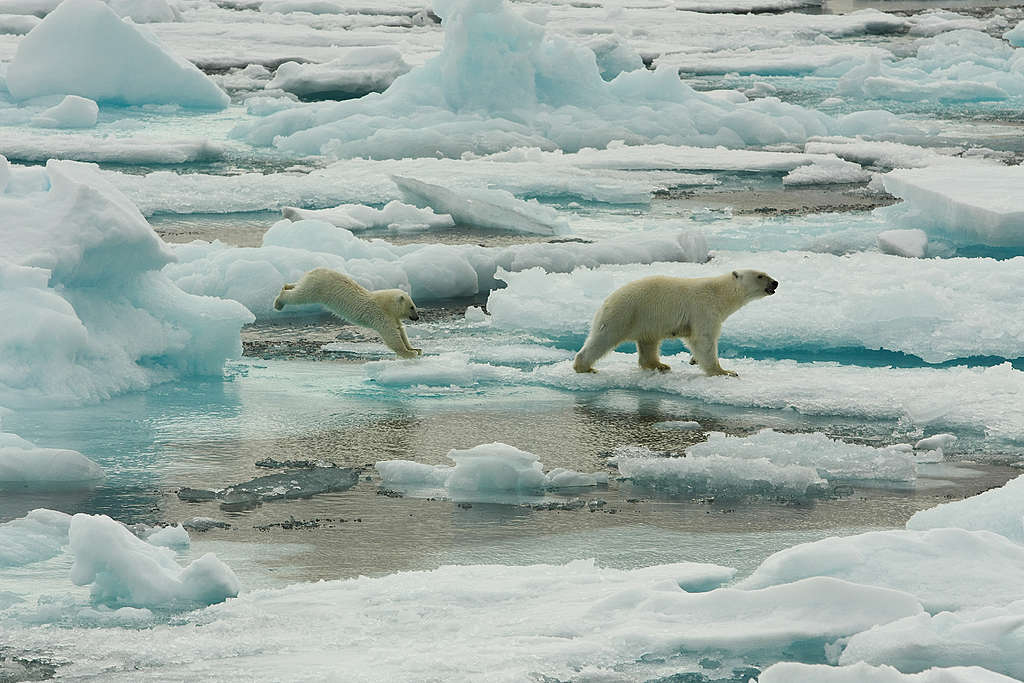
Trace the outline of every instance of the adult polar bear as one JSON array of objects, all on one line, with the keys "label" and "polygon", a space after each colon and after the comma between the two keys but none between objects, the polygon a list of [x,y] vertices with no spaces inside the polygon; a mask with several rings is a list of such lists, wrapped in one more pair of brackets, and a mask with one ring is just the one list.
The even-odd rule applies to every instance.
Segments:
[{"label": "adult polar bear", "polygon": [[419,318],[415,305],[409,294],[399,289],[380,290],[372,291],[366,289],[344,274],[325,268],[317,268],[308,272],[296,283],[285,284],[274,302],[275,309],[280,310],[287,304],[297,305],[318,303],[323,305],[340,317],[354,324],[372,329],[378,332],[387,346],[400,357],[410,358],[422,355],[422,350],[411,346],[401,321],[404,317],[415,321]]},{"label": "adult polar bear", "polygon": [[718,360],[718,341],[722,324],[726,318],[750,301],[774,294],[779,283],[763,272],[754,270],[735,270],[717,277],[687,278],[652,276],[630,282],[611,293],[595,315],[589,335],[574,361],[575,372],[595,372],[592,366],[595,362],[624,341],[632,340],[637,342],[640,368],[667,371],[671,368],[659,360],[660,344],[664,338],[683,338],[691,352],[691,364],[698,364],[707,375],[726,375],[737,376],[735,372],[723,369]]}]

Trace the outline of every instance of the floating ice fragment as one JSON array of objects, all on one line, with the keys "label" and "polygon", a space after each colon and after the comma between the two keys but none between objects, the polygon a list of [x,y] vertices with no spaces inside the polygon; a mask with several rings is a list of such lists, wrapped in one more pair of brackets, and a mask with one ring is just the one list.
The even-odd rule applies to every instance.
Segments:
[{"label": "floating ice fragment", "polygon": [[44,111],[32,119],[33,124],[40,127],[63,128],[88,128],[96,126],[99,109],[97,103],[93,100],[75,95],[67,95],[59,104]]},{"label": "floating ice fragment", "polygon": [[559,235],[571,232],[567,219],[552,208],[540,205],[536,200],[524,201],[503,190],[484,189],[466,190],[456,193],[447,188],[411,178],[392,175],[392,179],[409,201],[420,206],[428,207],[451,216],[458,223],[483,228],[546,235]]},{"label": "floating ice fragment", "polygon": [[190,546],[190,538],[188,533],[182,525],[169,525],[152,530],[145,536],[144,540],[153,546],[165,547],[177,550],[186,549]]},{"label": "floating ice fragment", "polygon": [[410,67],[397,49],[387,46],[372,46],[339,50],[339,56],[323,64],[302,64],[292,61],[285,62],[278,67],[273,77],[266,85],[266,89],[280,89],[304,97],[338,100],[361,97],[372,92],[383,92],[399,76],[409,71]]},{"label": "floating ice fragment", "polygon": [[915,443],[914,448],[918,450],[925,450],[946,449],[958,439],[955,435],[947,433],[941,433],[920,440]]},{"label": "floating ice fragment", "polygon": [[702,429],[700,423],[695,421],[682,421],[674,420],[672,421],[664,421],[653,423],[652,428],[665,431],[693,431]]},{"label": "floating ice fragment", "polygon": [[12,433],[0,432],[0,491],[61,489],[93,487],[104,478],[104,472],[99,465],[77,451],[64,449],[41,448]]},{"label": "floating ice fragment", "polygon": [[70,549],[75,558],[71,571],[71,581],[77,585],[92,585],[92,597],[95,602],[150,608],[188,608],[216,603],[237,595],[240,589],[238,580],[232,571],[212,554],[207,553],[184,568],[178,565],[171,550],[154,546],[135,537],[126,527],[104,515],[76,514],[71,520],[69,534]]},{"label": "floating ice fragment", "polygon": [[866,171],[858,164],[840,159],[836,157],[825,157],[805,166],[801,166],[789,172],[783,179],[784,185],[839,184],[860,183],[868,182],[872,177],[870,172]]},{"label": "floating ice fragment", "polygon": [[47,559],[58,554],[68,542],[68,533],[71,516],[62,512],[40,508],[31,511],[24,517],[0,524],[0,567],[19,566]]},{"label": "floating ice fragment", "polygon": [[314,466],[316,467],[288,471],[259,477],[215,491],[200,489],[183,488],[177,493],[180,499],[192,502],[218,500],[224,510],[240,510],[252,508],[263,502],[284,499],[308,498],[321,493],[345,491],[358,484],[358,473],[351,468]]},{"label": "floating ice fragment", "polygon": [[281,211],[284,217],[293,221],[312,219],[322,220],[339,227],[354,231],[378,228],[405,230],[446,228],[455,225],[451,215],[435,213],[430,207],[419,208],[392,199],[381,210],[358,204],[345,204],[327,209],[314,210],[286,207]]},{"label": "floating ice fragment", "polygon": [[877,239],[879,250],[883,253],[891,255],[913,258],[923,258],[926,252],[927,242],[927,236],[924,231],[915,229],[909,230],[890,230],[879,234]]}]

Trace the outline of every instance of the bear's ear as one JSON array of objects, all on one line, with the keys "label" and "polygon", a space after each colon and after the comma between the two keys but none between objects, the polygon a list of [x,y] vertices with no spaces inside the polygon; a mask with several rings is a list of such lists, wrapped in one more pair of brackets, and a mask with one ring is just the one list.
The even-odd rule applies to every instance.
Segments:
[{"label": "bear's ear", "polygon": [[735,271],[732,271],[732,276],[733,274],[734,279],[738,279],[740,276],[738,272],[738,271],[733,270]]}]

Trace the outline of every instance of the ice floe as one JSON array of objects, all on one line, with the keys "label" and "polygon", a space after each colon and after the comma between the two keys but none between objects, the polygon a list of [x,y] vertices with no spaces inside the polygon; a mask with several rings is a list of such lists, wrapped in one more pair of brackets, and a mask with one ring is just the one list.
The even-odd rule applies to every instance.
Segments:
[{"label": "ice floe", "polygon": [[126,137],[64,133],[57,135],[47,135],[19,132],[15,133],[0,133],[0,146],[10,160],[29,162],[44,162],[52,158],[67,159],[86,162],[136,164],[178,164],[217,161],[225,156],[229,146],[206,139],[160,139],[147,136]]},{"label": "ice floe", "polygon": [[239,594],[240,585],[233,571],[209,552],[183,568],[176,561],[172,550],[152,545],[135,537],[126,527],[104,515],[75,514],[70,520],[68,542],[75,561],[71,569],[71,581],[77,585],[91,585],[91,597],[96,603],[147,608],[189,608],[217,603]]},{"label": "ice floe", "polygon": [[1002,535],[1024,545],[1024,476],[1015,479],[1002,486],[963,500],[947,503],[915,513],[906,524],[908,529],[921,530],[946,527],[952,527],[973,530],[988,530]]},{"label": "ice floe", "polygon": [[583,473],[556,467],[545,474],[538,456],[500,442],[495,442],[466,449],[452,449],[446,456],[456,464],[452,466],[437,465],[433,466],[406,460],[378,461],[375,465],[383,486],[416,489],[439,489],[455,500],[474,500],[479,496],[499,494],[536,496],[547,490],[571,487],[591,487],[608,483],[607,472]]},{"label": "ice floe", "polygon": [[886,190],[905,202],[880,210],[893,220],[900,220],[927,231],[960,243],[1007,247],[1024,247],[1024,194],[1019,191],[1024,185],[1024,166],[1008,166],[967,161],[912,169],[896,169],[881,177]]},{"label": "ice floe", "polygon": [[360,97],[371,92],[382,92],[399,76],[411,69],[403,60],[400,52],[391,46],[354,48],[340,51],[340,55],[329,62],[318,64],[300,64],[296,62],[285,62],[278,67],[272,78],[266,85],[267,89],[280,89],[304,97],[313,97],[321,99],[343,99]]},{"label": "ice floe", "polygon": [[0,432],[0,491],[35,490],[54,488],[70,488],[94,485],[105,476],[102,468],[96,463],[77,451],[64,449],[42,448],[12,433]]},{"label": "ice floe", "polygon": [[59,511],[44,509],[34,509],[25,516],[0,525],[0,567],[20,566],[47,559],[57,555],[67,544],[71,515]]},{"label": "ice floe", "polygon": [[251,315],[235,302],[192,296],[182,291],[159,269],[175,259],[173,253],[159,238],[133,205],[101,178],[93,167],[73,162],[50,161],[45,167],[9,168],[5,161],[0,169],[9,173],[0,202],[6,223],[19,229],[0,232],[0,298],[4,309],[21,324],[6,327],[0,335],[0,405],[50,404],[97,400],[185,375],[222,373],[224,359],[240,355],[239,327],[251,320]]},{"label": "ice floe", "polygon": [[882,349],[914,355],[930,363],[982,355],[1013,359],[1024,357],[1024,327],[1017,328],[1013,302],[1005,294],[1024,286],[1021,260],[955,259],[910,260],[874,253],[856,253],[841,257],[803,252],[717,252],[708,264],[654,264],[644,267],[610,266],[564,274],[531,270],[497,275],[510,286],[491,292],[487,306],[494,328],[527,330],[582,344],[593,315],[607,295],[628,281],[655,274],[689,277],[716,275],[734,268],[757,267],[781,282],[777,295],[741,309],[723,325],[721,346],[764,349]]},{"label": "ice floe", "polygon": [[6,84],[12,96],[19,100],[50,94],[73,94],[99,101],[125,104],[174,103],[191,107],[220,109],[228,105],[228,96],[193,65],[169,52],[133,24],[124,22],[110,7],[98,0],[65,0],[19,43],[17,53],[7,69]]},{"label": "ice floe", "polygon": [[33,118],[33,124],[41,127],[62,128],[88,128],[96,126],[99,108],[95,101],[74,95],[66,95],[60,103],[44,111]]},{"label": "ice floe", "polygon": [[758,676],[758,683],[1008,683],[1015,680],[981,667],[971,666],[951,666],[946,669],[933,660],[924,664],[919,673],[904,673],[892,666],[883,665],[853,664],[839,667],[819,664],[804,664],[792,662],[777,663],[766,669]]},{"label": "ice floe", "polygon": [[926,234],[923,230],[912,229],[908,230],[891,230],[880,233],[877,238],[879,250],[885,254],[915,258],[921,258],[925,257],[928,240]]},{"label": "ice floe", "polygon": [[380,209],[358,204],[346,204],[326,209],[304,209],[293,207],[285,207],[282,211],[283,216],[291,221],[314,219],[328,222],[336,226],[353,231],[358,231],[379,228],[398,230],[434,229],[452,227],[455,222],[450,214],[436,213],[429,207],[421,208],[393,200]]},{"label": "ice floe", "polygon": [[886,587],[915,595],[929,612],[1004,605],[1020,598],[1019,586],[1024,577],[1024,546],[995,533],[948,528],[937,528],[923,531],[909,530],[876,531],[847,537],[834,537],[792,547],[774,554],[738,586],[749,589],[788,584],[809,577],[830,576],[859,584]]}]

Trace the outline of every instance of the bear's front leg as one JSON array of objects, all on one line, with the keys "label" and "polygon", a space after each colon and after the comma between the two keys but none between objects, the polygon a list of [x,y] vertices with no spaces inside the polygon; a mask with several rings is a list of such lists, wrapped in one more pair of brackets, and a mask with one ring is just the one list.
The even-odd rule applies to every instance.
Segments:
[{"label": "bear's front leg", "polygon": [[400,323],[377,330],[385,344],[400,357],[405,358],[416,358],[419,354],[418,350],[413,350],[403,341]]},{"label": "bear's front leg", "polygon": [[706,375],[710,376],[729,375],[727,376],[739,377],[736,372],[722,368],[718,358],[717,337],[703,336],[702,337],[694,338],[691,345],[692,355],[691,364],[695,363],[700,366]]},{"label": "bear's front leg", "polygon": [[414,353],[414,355],[418,356],[422,355],[422,349],[418,348],[411,347],[406,331],[403,325],[399,322],[399,329],[402,340],[407,350]]},{"label": "bear's front leg", "polygon": [[667,372],[671,370],[670,366],[661,362],[659,352],[661,340],[653,341],[637,341],[638,351],[638,359],[640,367],[644,369],[655,370],[662,372]]}]

